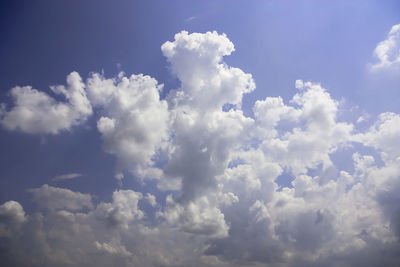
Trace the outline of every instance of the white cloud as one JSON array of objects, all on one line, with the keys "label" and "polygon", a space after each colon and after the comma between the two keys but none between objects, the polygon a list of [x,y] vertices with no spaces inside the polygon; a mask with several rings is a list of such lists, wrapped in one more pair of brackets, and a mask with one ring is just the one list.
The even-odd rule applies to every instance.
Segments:
[{"label": "white cloud", "polygon": [[102,203],[98,205],[95,212],[98,218],[105,220],[109,226],[116,227],[120,227],[125,229],[129,229],[129,223],[135,220],[141,219],[144,215],[142,211],[138,207],[138,201],[143,198],[141,193],[130,190],[120,190],[113,193],[113,203]]},{"label": "white cloud", "polygon": [[362,115],[358,118],[356,122],[359,123],[361,123],[365,121],[369,118],[368,114],[364,114]]},{"label": "white cloud", "polygon": [[169,118],[168,106],[166,100],[160,100],[159,91],[162,91],[162,85],[158,85],[156,80],[148,76],[140,75],[133,75],[129,77],[125,77],[122,73],[115,79],[107,79],[99,74],[95,73],[88,79],[87,84],[88,96],[94,106],[101,110],[98,112],[102,115],[97,123],[97,127],[101,134],[104,142],[103,146],[106,152],[117,155],[121,169],[128,169],[141,177],[160,178],[161,171],[155,165],[155,159],[157,155],[163,148],[164,144],[168,137],[167,134]]},{"label": "white cloud", "polygon": [[218,238],[228,236],[228,226],[225,221],[224,216],[220,209],[215,206],[206,195],[184,205],[174,202],[171,197],[167,198],[167,205],[165,213],[163,215],[168,221],[170,223],[174,225],[177,224],[181,227],[181,229],[189,233],[201,235],[205,235]]},{"label": "white cloud", "polygon": [[[213,237],[222,237],[227,235],[229,227],[224,219],[224,215],[218,207],[220,203],[226,203],[226,196],[218,192],[217,183],[217,176],[223,174],[233,152],[240,148],[241,144],[250,138],[246,132],[254,123],[253,119],[245,117],[240,109],[243,94],[253,91],[255,86],[252,76],[237,68],[229,67],[221,58],[234,52],[234,46],[225,35],[220,35],[215,32],[208,32],[203,34],[183,32],[176,34],[174,42],[167,42],[162,45],[162,51],[172,66],[172,70],[177,76],[181,82],[181,87],[171,91],[167,97],[171,116],[171,136],[168,153],[168,162],[164,169],[164,174],[173,181],[177,179],[181,180],[180,196],[174,199],[169,199],[164,215],[170,223],[177,225],[184,231],[195,234],[207,235]],[[223,111],[224,104],[230,104],[236,107],[227,111]]]},{"label": "white cloud", "polygon": [[380,42],[377,46],[374,51],[374,56],[377,58],[378,62],[373,65],[371,69],[376,70],[384,68],[393,67],[400,64],[400,23],[392,27],[388,35],[386,40]]},{"label": "white cloud", "polygon": [[82,177],[83,175],[79,173],[70,173],[68,174],[58,175],[53,178],[53,181],[57,181],[68,180],[75,179],[79,177]]},{"label": "white cloud", "polygon": [[149,193],[147,193],[145,197],[145,198],[149,204],[153,207],[157,206],[157,204],[156,197],[153,195]]},{"label": "white cloud", "polygon": [[0,122],[6,129],[13,130],[19,130],[28,133],[37,133],[56,134],[63,130],[69,130],[74,126],[83,123],[92,113],[92,108],[87,98],[81,78],[78,73],[73,72],[67,76],[67,87],[63,86],[52,86],[51,89],[55,94],[61,95],[66,98],[67,102],[59,102],[50,96],[43,92],[38,91],[30,86],[18,87],[14,87],[10,92],[15,104],[8,112],[3,108],[1,113]]},{"label": "white cloud", "polygon": [[367,146],[371,146],[375,148],[378,152],[381,152],[382,159],[388,161],[397,160],[398,157],[400,157],[400,115],[390,112],[380,114],[378,121],[364,134],[360,134],[356,137]]},{"label": "white cloud", "polygon": [[[300,91],[294,96],[290,102],[295,105],[294,107],[285,105],[281,98],[268,98],[264,101],[258,101],[255,103],[254,110],[256,121],[258,125],[257,134],[261,144],[259,148],[264,155],[265,160],[279,163],[283,167],[287,168],[295,174],[306,173],[309,168],[315,168],[322,163],[325,170],[332,165],[329,155],[335,151],[339,145],[343,145],[351,140],[351,136],[353,125],[346,123],[336,121],[336,115],[338,111],[338,102],[332,98],[321,85],[297,80],[296,85]],[[251,161],[255,161],[250,154],[255,152],[251,150],[243,154],[244,157],[251,157]],[[286,127],[279,127],[279,123],[286,124]]]},{"label": "white cloud", "polygon": [[243,93],[249,93],[255,89],[255,85],[251,75],[245,73],[241,70],[237,68],[229,67],[222,62],[222,57],[231,54],[234,50],[234,46],[225,35],[220,35],[216,32],[208,32],[204,34],[195,33],[189,34],[185,30],[175,35],[175,41],[164,43],[161,48],[163,53],[171,63],[173,72],[175,73],[181,82],[181,88],[175,94],[171,93],[171,102],[180,105],[184,104],[189,105],[191,109],[197,108],[203,110],[216,108],[220,108],[227,103],[240,106]]},{"label": "white cloud", "polygon": [[44,209],[53,210],[65,209],[69,210],[74,211],[80,210],[86,207],[88,208],[92,208],[91,196],[87,194],[83,194],[78,192],[74,192],[68,189],[53,187],[46,184],[42,186],[43,187],[28,190],[32,193],[34,202],[40,207]]},{"label": "white cloud", "polygon": [[[97,127],[102,136],[105,150],[119,158],[118,177],[122,180],[124,170],[132,171],[139,178],[157,178],[155,188],[171,191],[166,193],[155,192],[144,194],[131,190],[117,190],[113,194],[111,203],[101,202],[94,208],[90,195],[45,185],[32,191],[35,203],[44,210],[26,217],[19,203],[8,202],[0,207],[0,216],[21,222],[21,236],[6,235],[13,255],[23,255],[22,245],[27,242],[33,249],[15,260],[45,259],[45,266],[63,265],[130,266],[240,266],[248,264],[294,266],[335,266],[354,265],[363,266],[382,262],[386,265],[400,262],[398,257],[400,232],[399,200],[400,188],[400,145],[400,114],[383,113],[372,127],[364,132],[353,133],[353,124],[338,120],[341,105],[319,83],[295,81],[296,93],[287,104],[281,97],[270,97],[256,102],[253,108],[254,117],[245,117],[240,106],[243,95],[252,91],[255,85],[250,75],[223,62],[223,57],[233,52],[234,46],[225,35],[209,32],[204,34],[181,32],[176,35],[174,42],[166,42],[161,48],[182,84],[161,100],[159,94],[161,87],[154,78],[141,75],[123,76],[109,79],[94,73],[87,81],[88,96],[98,117]],[[332,157],[340,148],[350,149],[348,154],[342,153],[353,166],[350,170],[336,164]],[[280,186],[276,179],[286,175],[292,179],[290,187]],[[354,148],[354,143],[369,148],[373,153],[367,154]],[[147,213],[141,206],[143,199],[152,206]],[[56,92],[63,93],[63,88],[57,88]]]},{"label": "white cloud", "polygon": [[125,256],[130,256],[132,255],[129,251],[128,252],[124,246],[116,244],[100,243],[96,241],[94,244],[98,250],[106,252],[111,254]]}]

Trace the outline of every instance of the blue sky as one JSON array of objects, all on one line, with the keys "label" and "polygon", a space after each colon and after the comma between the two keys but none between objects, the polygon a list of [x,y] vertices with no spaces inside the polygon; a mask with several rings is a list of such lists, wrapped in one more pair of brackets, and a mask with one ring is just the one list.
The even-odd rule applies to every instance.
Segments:
[{"label": "blue sky", "polygon": [[[123,266],[189,266],[267,264],[302,265],[351,264],[361,266],[383,262],[379,255],[372,253],[375,244],[390,255],[384,263],[396,265],[400,224],[398,197],[400,187],[398,162],[400,133],[399,83],[400,11],[400,1],[87,1],[6,1],[1,3],[0,82],[0,206],[0,257],[11,265],[36,266],[39,257],[45,266],[116,264]],[[52,236],[52,230],[62,231],[67,212],[75,223],[71,240]],[[92,256],[71,258],[77,245]],[[22,257],[24,243],[40,249]],[[357,219],[348,223],[342,221],[354,212]],[[31,236],[40,232],[45,237],[39,241]],[[362,253],[370,253],[370,258],[361,260]],[[187,240],[195,240],[188,248],[184,245]],[[40,214],[45,226],[38,226]],[[154,255],[140,253],[153,249]],[[10,238],[18,232],[19,240]],[[167,251],[170,246],[176,248],[175,252]],[[87,241],[80,243],[78,234]]]}]

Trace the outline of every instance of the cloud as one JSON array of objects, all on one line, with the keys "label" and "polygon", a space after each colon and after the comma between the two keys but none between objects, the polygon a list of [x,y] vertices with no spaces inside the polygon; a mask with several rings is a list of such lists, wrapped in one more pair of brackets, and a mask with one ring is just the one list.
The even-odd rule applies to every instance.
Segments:
[{"label": "cloud", "polygon": [[375,148],[379,152],[380,152],[383,160],[388,161],[396,160],[400,155],[400,151],[398,148],[400,144],[399,142],[400,134],[400,115],[390,112],[387,112],[380,114],[378,120],[365,134],[361,134],[357,136],[366,146],[371,146]]},{"label": "cloud", "polygon": [[[196,248],[203,246],[200,241],[191,239],[186,235],[162,223],[154,227],[150,227],[140,220],[128,221],[129,228],[119,227],[110,228],[102,219],[98,218],[96,210],[100,208],[105,204],[116,204],[100,202],[97,207],[84,211],[50,210],[45,213],[32,214],[26,218],[19,233],[15,232],[7,237],[2,236],[0,251],[0,256],[4,265],[11,266],[63,266],[67,265],[78,266],[109,266],[115,264],[119,266],[192,266],[200,265],[207,266],[206,262],[219,262],[215,258],[202,255],[201,251],[196,252]],[[120,202],[116,199],[112,202]]]},{"label": "cloud", "polygon": [[198,17],[194,16],[192,16],[188,18],[184,21],[189,22],[196,19]]},{"label": "cloud", "polygon": [[372,65],[372,70],[376,70],[386,68],[398,66],[400,62],[400,24],[398,24],[393,26],[387,36],[386,40],[380,42],[377,46],[374,51],[374,56],[377,58],[378,62]]},{"label": "cloud", "polygon": [[27,218],[26,219],[25,213],[22,206],[17,202],[15,201],[8,201],[1,205],[0,206],[0,237],[4,237],[11,236],[16,233],[14,231],[19,228],[21,224],[25,222]]},{"label": "cloud", "polygon": [[117,78],[111,79],[107,79],[95,72],[87,81],[88,94],[89,98],[95,107],[99,108],[102,115],[97,123],[97,127],[102,136],[104,150],[117,156],[121,168],[130,170],[140,177],[160,178],[161,172],[155,165],[156,157],[163,148],[168,137],[169,112],[167,102],[160,99],[159,93],[162,89],[162,85],[159,85],[156,80],[148,76],[140,75],[133,75],[126,77],[121,73]]},{"label": "cloud", "polygon": [[[118,158],[117,174],[122,179],[124,171],[130,171],[142,182],[155,178],[152,194],[129,190],[114,190],[111,202],[92,203],[92,195],[46,185],[30,190],[38,210],[27,217],[19,203],[10,201],[0,206],[0,225],[5,237],[0,252],[7,265],[27,265],[37,261],[43,266],[111,266],[243,266],[247,265],[264,266],[359,266],[383,264],[395,266],[399,261],[400,215],[399,195],[400,153],[398,142],[400,135],[400,114],[383,112],[374,124],[366,131],[355,131],[352,122],[340,120],[341,105],[320,83],[296,80],[293,98],[286,102],[282,97],[270,97],[256,101],[253,108],[254,116],[246,116],[241,109],[242,96],[256,89],[252,76],[226,64],[223,59],[235,50],[227,36],[212,32],[190,34],[184,31],[162,45],[162,51],[171,65],[171,69],[181,82],[180,86],[170,91],[164,99],[160,98],[161,85],[153,78],[141,74],[128,76],[122,73],[111,79],[94,72],[80,88],[86,92],[97,121],[97,130],[101,133],[104,150]],[[346,169],[332,159],[334,155],[343,157],[352,167]],[[291,176],[290,186],[284,186],[277,181],[283,176]],[[55,92],[66,94],[60,86]],[[19,227],[11,229],[11,221]]]},{"label": "cloud", "polygon": [[10,92],[15,104],[11,110],[7,111],[4,104],[0,116],[0,124],[8,130],[18,130],[27,133],[33,133],[56,134],[63,130],[69,130],[74,126],[83,123],[92,113],[92,108],[86,96],[86,92],[80,76],[77,72],[73,72],[67,76],[67,87],[61,85],[50,87],[53,92],[66,98],[67,102],[59,102],[47,94],[34,89],[30,86],[26,86],[22,87],[18,86],[13,88]]},{"label": "cloud", "polygon": [[141,193],[130,190],[120,190],[113,193],[113,203],[102,203],[97,207],[96,212],[98,218],[105,220],[108,225],[112,227],[121,227],[125,229],[129,229],[129,223],[136,219],[141,219],[144,215],[142,211],[138,207],[138,201],[143,198]]},{"label": "cloud", "polygon": [[171,64],[172,70],[181,82],[181,89],[174,93],[170,94],[171,102],[181,105],[189,105],[192,110],[198,108],[204,110],[211,108],[219,109],[225,104],[241,105],[242,94],[249,93],[255,89],[255,84],[250,75],[237,68],[229,67],[222,62],[222,57],[229,55],[234,51],[234,44],[224,35],[220,35],[216,32],[208,32],[204,34],[194,33],[189,35],[185,30],[180,33],[176,34],[173,42],[168,41],[162,45],[161,49],[164,55]]},{"label": "cloud", "polygon": [[98,250],[103,251],[110,254],[116,255],[127,256],[131,256],[132,254],[128,251],[127,251],[125,247],[121,245],[104,243],[100,243],[96,241],[94,244]]},{"label": "cloud", "polygon": [[[163,215],[169,222],[189,233],[205,235],[212,237],[222,237],[228,234],[229,227],[219,206],[227,201],[217,190],[217,177],[222,174],[228,164],[232,151],[238,148],[242,142],[249,138],[243,130],[251,128],[254,120],[245,117],[240,109],[243,94],[249,93],[254,90],[255,86],[252,76],[237,68],[231,67],[223,62],[223,56],[229,55],[234,51],[234,47],[227,37],[214,32],[188,34],[188,32],[183,31],[175,35],[174,41],[164,43],[161,48],[163,53],[171,64],[173,73],[177,75],[181,83],[180,88],[171,91],[167,97],[170,112],[172,119],[171,132],[173,136],[169,145],[168,162],[164,169],[164,174],[170,179],[180,179],[182,184],[179,197],[167,200],[167,207]],[[235,107],[226,112],[222,109],[227,103]]]},{"label": "cloud", "polygon": [[194,234],[210,236],[211,237],[224,237],[228,235],[228,230],[229,228],[224,219],[224,215],[219,208],[217,208],[215,204],[211,203],[208,197],[205,196],[185,204],[184,205],[174,202],[171,197],[167,198],[167,205],[165,213],[163,215],[170,224],[178,224],[183,231]]},{"label": "cloud", "polygon": [[74,211],[80,210],[86,207],[91,209],[92,205],[91,196],[87,194],[83,194],[78,192],[74,192],[68,189],[53,187],[46,184],[42,186],[43,187],[28,190],[33,194],[33,201],[40,207],[44,209],[53,210],[65,209],[69,210]]},{"label": "cloud", "polygon": [[18,202],[14,201],[8,201],[2,205],[0,205],[0,215],[1,221],[8,221],[14,223],[19,224],[25,221],[25,213],[22,207]]},{"label": "cloud", "polygon": [[153,207],[157,206],[157,204],[156,197],[153,195],[149,193],[147,193],[145,197],[145,198],[149,204]]},{"label": "cloud", "polygon": [[79,173],[68,173],[70,174],[58,175],[53,178],[53,181],[57,181],[68,180],[74,179],[80,177],[84,176],[83,175]]}]

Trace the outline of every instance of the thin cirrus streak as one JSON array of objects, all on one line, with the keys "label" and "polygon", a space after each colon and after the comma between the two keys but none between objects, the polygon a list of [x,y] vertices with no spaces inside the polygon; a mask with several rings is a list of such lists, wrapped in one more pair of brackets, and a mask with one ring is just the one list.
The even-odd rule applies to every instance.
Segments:
[{"label": "thin cirrus streak", "polygon": [[59,181],[75,179],[83,176],[83,174],[77,173],[67,173],[69,174],[58,175],[53,178],[53,181]]}]

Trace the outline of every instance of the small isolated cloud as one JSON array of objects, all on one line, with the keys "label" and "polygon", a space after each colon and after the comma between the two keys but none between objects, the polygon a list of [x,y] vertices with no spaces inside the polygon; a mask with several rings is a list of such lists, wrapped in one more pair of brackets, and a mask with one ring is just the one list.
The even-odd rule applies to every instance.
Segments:
[{"label": "small isolated cloud", "polygon": [[70,173],[68,174],[58,175],[53,178],[52,180],[55,181],[69,180],[78,178],[83,176],[82,174],[78,173]]},{"label": "small isolated cloud", "polygon": [[198,17],[194,16],[192,16],[188,18],[187,17],[186,22],[189,22],[196,19]]},{"label": "small isolated cloud", "polygon": [[400,62],[400,24],[398,24],[393,26],[388,34],[387,39],[386,39],[378,44],[374,51],[374,55],[378,61],[372,65],[372,70],[376,70],[390,67],[399,66]]},{"label": "small isolated cloud", "polygon": [[370,118],[370,115],[366,113],[365,113],[360,116],[358,118],[356,122],[359,123],[360,123],[364,122]]}]

